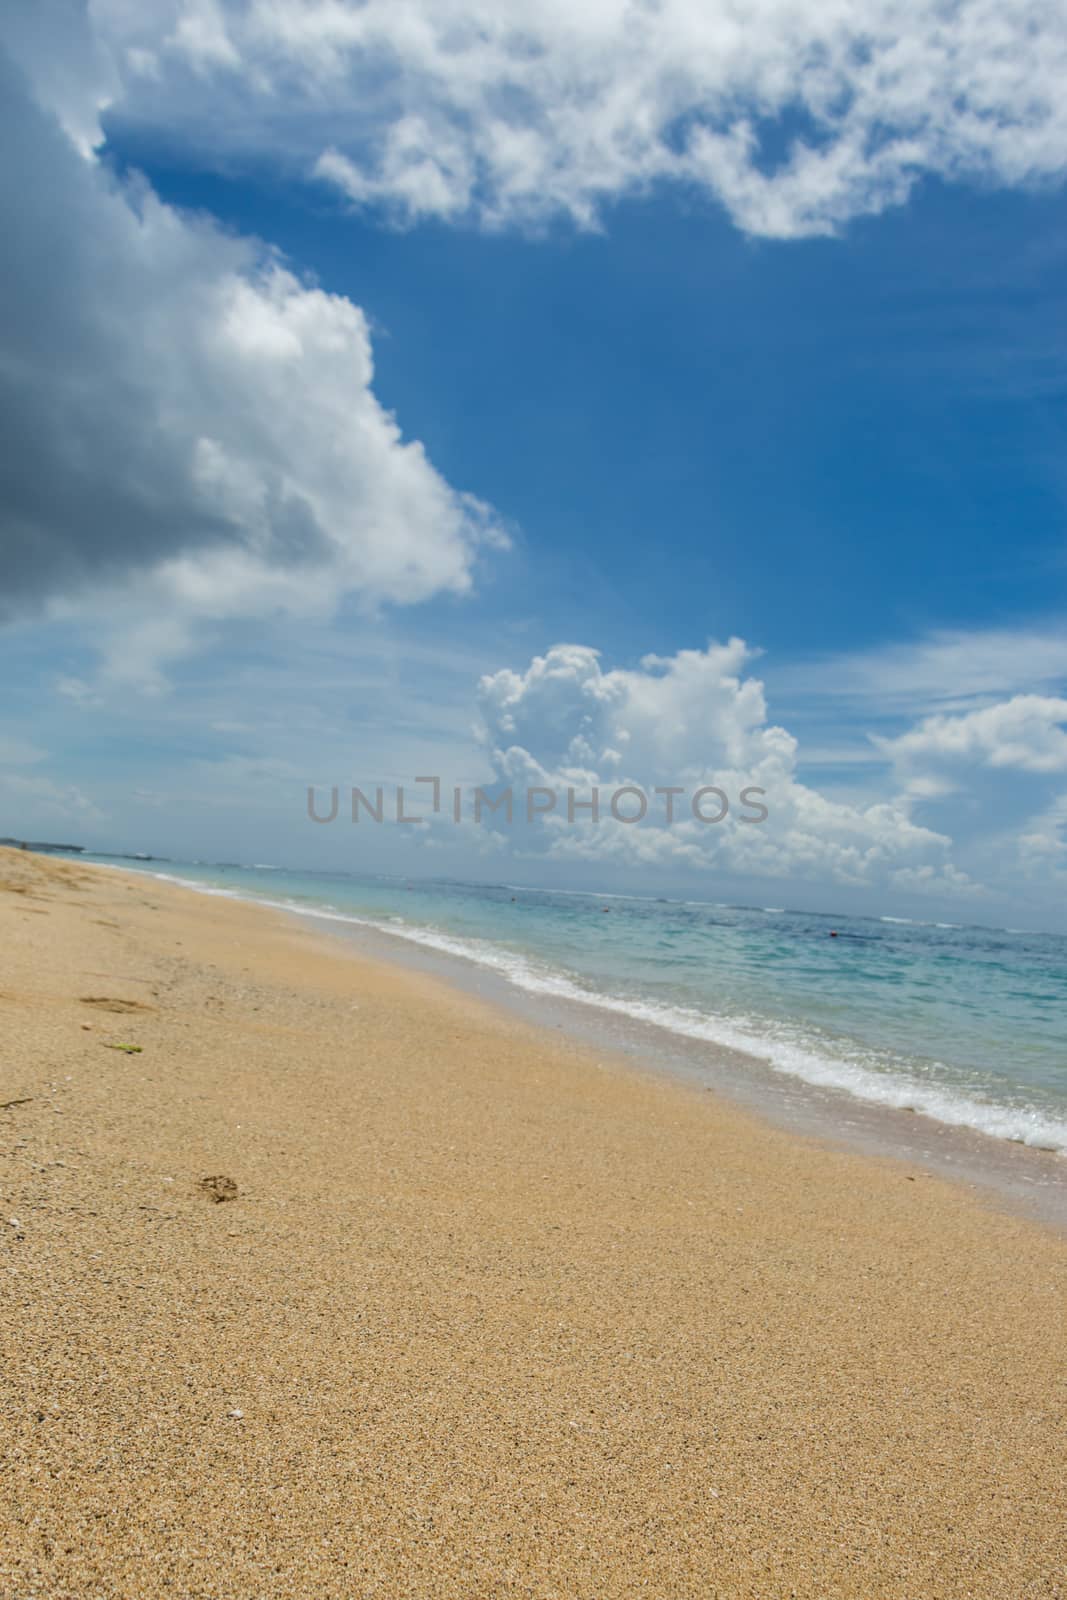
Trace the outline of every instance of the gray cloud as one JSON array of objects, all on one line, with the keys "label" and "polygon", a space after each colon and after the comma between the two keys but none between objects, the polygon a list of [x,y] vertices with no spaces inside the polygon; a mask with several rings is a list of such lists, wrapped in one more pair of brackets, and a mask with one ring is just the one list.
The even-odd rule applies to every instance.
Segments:
[{"label": "gray cloud", "polygon": [[18,220],[0,257],[0,302],[3,306],[2,354],[0,358],[0,496],[5,580],[0,601],[7,612],[58,589],[71,590],[87,579],[153,563],[165,552],[234,536],[226,520],[191,495],[187,467],[166,428],[154,368],[141,343],[136,308],[145,291],[137,279],[136,218],[105,176],[77,155],[53,118],[39,108],[10,62],[0,58],[0,204],[6,217]]},{"label": "gray cloud", "polygon": [[[3,330],[0,336],[0,535],[4,577],[0,613],[9,617],[47,599],[138,578],[153,589],[144,602],[176,622],[282,610],[327,611],[345,594],[404,604],[468,587],[478,545],[499,538],[487,508],[452,489],[374,397],[372,355],[366,321],[358,306],[300,281],[267,248],[165,207],[145,183],[119,181],[81,140],[93,94],[71,95],[69,75],[50,69],[36,86],[9,58],[0,57],[0,204],[12,225],[0,263]],[[41,50],[22,52],[32,72]],[[49,6],[58,37],[62,13]]]}]

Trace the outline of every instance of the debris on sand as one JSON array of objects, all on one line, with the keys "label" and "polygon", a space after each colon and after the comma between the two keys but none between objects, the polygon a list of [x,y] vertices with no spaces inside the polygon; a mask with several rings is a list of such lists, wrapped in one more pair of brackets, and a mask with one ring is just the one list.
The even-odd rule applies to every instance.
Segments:
[{"label": "debris on sand", "polygon": [[210,1199],[215,1203],[219,1203],[236,1199],[238,1192],[237,1185],[233,1179],[224,1175],[215,1175],[201,1178],[198,1182],[198,1188]]},{"label": "debris on sand", "polygon": [[80,1003],[102,1010],[115,1013],[132,1013],[149,1012],[153,1010],[152,1006],[138,1000],[107,996],[81,996]]}]

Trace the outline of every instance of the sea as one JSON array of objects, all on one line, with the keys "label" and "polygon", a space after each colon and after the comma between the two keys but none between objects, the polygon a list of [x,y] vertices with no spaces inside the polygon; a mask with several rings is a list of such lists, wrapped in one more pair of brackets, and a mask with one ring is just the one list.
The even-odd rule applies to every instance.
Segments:
[{"label": "sea", "polygon": [[773,1084],[811,1091],[844,1121],[849,1105],[914,1112],[935,1125],[1053,1152],[1067,1152],[1067,937],[1018,929],[879,916],[829,915],[791,906],[722,904],[704,900],[541,889],[517,883],[481,883],[288,870],[282,866],[145,861],[88,854],[82,859],[142,870],[214,893],[262,902],[309,917],[334,931],[377,940],[379,951],[420,953],[455,978],[492,977],[494,995],[555,1006],[554,1016],[610,1024],[606,1038],[634,1042],[646,1055],[659,1053],[712,1084],[722,1080],[725,1060],[733,1088]]}]

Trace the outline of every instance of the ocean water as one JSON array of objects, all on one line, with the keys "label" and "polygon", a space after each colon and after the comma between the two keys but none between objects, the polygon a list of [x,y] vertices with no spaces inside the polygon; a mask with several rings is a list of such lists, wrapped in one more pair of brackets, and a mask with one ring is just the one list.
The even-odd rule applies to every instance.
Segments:
[{"label": "ocean water", "polygon": [[[884,917],[837,917],[791,909],[534,889],[526,887],[290,871],[264,863],[248,866],[152,862],[143,869],[205,888],[385,933],[491,971],[518,990],[566,1000],[652,1025],[683,1039],[744,1052],[775,1072],[867,1102],[917,1111],[944,1123],[1043,1148],[1067,1152],[1067,936]],[[94,856],[85,859],[136,867],[129,859]]]}]

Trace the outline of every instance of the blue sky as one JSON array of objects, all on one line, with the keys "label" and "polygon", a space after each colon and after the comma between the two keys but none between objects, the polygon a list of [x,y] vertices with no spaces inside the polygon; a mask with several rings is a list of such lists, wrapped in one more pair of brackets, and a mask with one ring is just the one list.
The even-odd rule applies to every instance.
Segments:
[{"label": "blue sky", "polygon": [[374,215],[347,214],[318,190],[174,167],[119,129],[110,148],[116,163],[145,172],[162,197],[270,241],[324,286],[361,304],[375,327],[376,391],[452,483],[472,488],[517,525],[521,550],[491,574],[493,611],[525,609],[533,583],[538,614],[560,637],[572,637],[589,615],[583,586],[593,585],[604,649],[628,657],[738,631],[776,652],[845,650],[945,627],[1055,612],[1065,579],[1063,397],[1053,345],[1066,311],[1067,201],[1062,193],[979,192],[929,181],[906,207],[854,223],[840,238],[773,241],[746,238],[709,198],[666,195],[613,205],[596,235],[557,222],[543,235],[493,235],[432,223],[401,231]]},{"label": "blue sky", "polygon": [[[1040,91],[1064,40],[1049,36],[1026,74],[1029,6],[1004,12],[1024,87],[987,88],[996,43],[977,4],[960,8],[959,82],[923,43],[932,12],[915,4],[913,74],[929,85],[922,105],[856,78],[839,114],[801,64],[792,91],[820,114],[756,116],[769,91],[723,49],[689,91],[718,144],[709,152],[618,42],[626,6],[603,8],[577,113],[563,66],[530,80],[504,128],[485,107],[520,73],[513,61],[483,85],[412,50],[406,108],[396,111],[373,42],[317,35],[314,9],[289,0],[296,78],[242,8],[205,3],[83,7],[56,2],[7,20],[21,100],[10,113],[40,169],[35,201],[7,142],[26,224],[8,289],[8,447],[20,467],[7,485],[12,589],[0,645],[8,685],[0,831],[171,854],[501,877],[520,864],[525,881],[687,885],[702,892],[1061,927],[1067,868],[1067,678],[1063,338],[1067,139]],[[771,816],[759,835],[547,830],[505,838],[482,830],[314,830],[303,815],[306,784],[401,782],[429,769],[454,782],[765,780]],[[662,8],[664,75],[706,14],[677,2]],[[813,9],[810,40],[852,73],[849,27],[827,41]],[[895,116],[908,153],[896,169],[872,131]],[[736,103],[762,143],[737,166]],[[628,121],[613,126],[605,82],[631,93]],[[543,61],[570,47],[537,12]],[[633,149],[640,112],[662,120],[658,141]],[[451,21],[491,30],[481,7],[455,3]],[[981,138],[956,108],[985,94]],[[771,81],[780,44],[772,20],[763,48]]]}]

